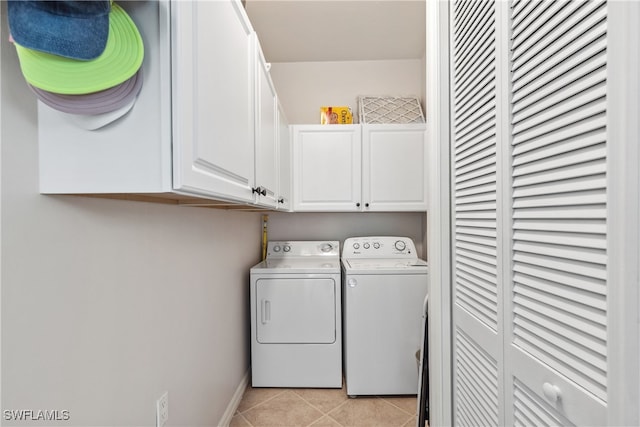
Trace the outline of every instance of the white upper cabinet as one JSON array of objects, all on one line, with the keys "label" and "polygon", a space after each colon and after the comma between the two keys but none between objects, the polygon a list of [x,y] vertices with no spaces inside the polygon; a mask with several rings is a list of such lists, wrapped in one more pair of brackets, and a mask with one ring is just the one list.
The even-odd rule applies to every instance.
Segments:
[{"label": "white upper cabinet", "polygon": [[124,2],[123,6],[136,23],[143,37],[146,52],[142,69],[144,84],[132,110],[121,118],[99,129],[86,130],[67,115],[39,104],[39,131],[41,192],[52,194],[96,194],[153,201],[204,204],[249,204],[270,208],[276,208],[279,194],[277,96],[255,34],[240,0],[194,1]]},{"label": "white upper cabinet", "polygon": [[136,23],[142,35],[145,47],[145,57],[142,65],[143,85],[133,107],[129,112],[113,122],[92,131],[76,121],[77,117],[53,109],[42,103],[38,102],[39,164],[40,192],[46,194],[126,194],[135,193],[152,194],[172,192],[172,122],[171,99],[171,22],[170,3],[165,1],[155,2],[120,2],[122,6]]},{"label": "white upper cabinet", "polygon": [[264,58],[259,43],[256,43],[257,74],[256,81],[256,109],[255,172],[255,185],[254,190],[257,202],[262,205],[273,208],[277,207],[278,191],[278,147],[277,96],[269,72],[269,67]]},{"label": "white upper cabinet", "polygon": [[278,103],[277,111],[278,125],[278,158],[279,164],[278,169],[279,173],[278,192],[279,190],[278,201],[278,209],[287,211],[292,209],[291,200],[292,185],[291,148],[291,134],[289,124],[280,103]]},{"label": "white upper cabinet", "polygon": [[362,129],[362,160],[363,176],[362,183],[363,209],[371,211],[426,211],[427,183],[425,169],[426,161],[425,124],[363,124]]},{"label": "white upper cabinet", "polygon": [[308,125],[294,126],[293,134],[294,172],[294,211],[426,211],[426,168],[425,124],[402,125],[389,124],[385,125]]},{"label": "white upper cabinet", "polygon": [[255,35],[240,3],[234,1],[192,2],[172,2],[173,34],[173,150],[174,154],[173,185],[176,190],[213,196],[229,197],[236,200],[249,202],[253,200],[254,166],[254,123]]},{"label": "white upper cabinet", "polygon": [[357,125],[295,125],[293,129],[293,171],[294,211],[359,211],[361,204],[361,127]]}]

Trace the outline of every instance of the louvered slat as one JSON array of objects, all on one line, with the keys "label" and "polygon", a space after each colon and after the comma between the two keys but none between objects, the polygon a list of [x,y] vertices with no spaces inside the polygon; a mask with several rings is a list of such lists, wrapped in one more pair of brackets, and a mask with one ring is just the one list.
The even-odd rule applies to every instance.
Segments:
[{"label": "louvered slat", "polygon": [[[490,29],[492,23],[489,21],[483,21],[480,16],[480,26],[475,28],[467,41],[462,40],[460,45],[461,47],[456,56],[455,61],[455,65],[459,66],[464,63],[465,60],[473,57],[473,51],[484,50],[478,47],[483,46],[492,36]],[[485,5],[486,8],[484,13],[488,13],[488,5]],[[464,67],[458,67],[461,69]]]},{"label": "louvered slat", "polygon": [[[524,298],[528,298],[528,305],[536,305],[536,310],[548,316],[557,315],[557,319],[575,328],[579,328],[586,320],[591,327],[589,332],[595,339],[602,339],[606,337],[604,328],[598,325],[601,320],[605,318],[606,302],[595,292],[589,290],[581,289],[568,285],[559,284],[536,277],[531,276],[519,271],[516,275],[520,288],[520,295]],[[580,303],[582,308],[570,313],[570,306],[565,302],[572,299]]]},{"label": "louvered slat", "polygon": [[[548,194],[556,194],[577,192],[590,190],[594,188],[606,188],[606,179],[602,165],[598,164],[592,165],[578,165],[560,170],[550,172],[547,174],[538,174],[534,176],[529,176],[523,175],[521,179],[513,179],[524,186],[513,192],[516,197],[527,197]],[[571,173],[582,173],[586,175],[574,177]]]},{"label": "louvered slat", "polygon": [[[555,58],[555,61],[550,61],[546,63],[543,69],[536,69],[536,73],[524,74],[521,79],[514,82],[513,87],[513,102],[518,102],[523,98],[529,96],[537,96],[538,90],[546,85],[553,83],[557,79],[567,75],[575,70],[574,66],[584,63],[587,59],[601,54],[606,48],[606,41],[603,36],[605,29],[603,24],[602,33],[597,34],[587,33],[581,40],[581,45],[578,50],[571,55],[566,57]],[[600,65],[596,63],[591,67],[595,69]],[[517,112],[521,107],[517,108],[513,112]]]},{"label": "louvered slat", "polygon": [[605,128],[606,123],[603,117],[599,117],[590,119],[588,126],[585,122],[579,129],[575,126],[560,131],[546,137],[544,136],[535,139],[527,143],[520,144],[514,148],[513,152],[516,157],[513,162],[513,166],[518,166],[522,164],[528,163],[588,147],[605,142],[606,138]]},{"label": "louvered slat", "polygon": [[523,241],[514,242],[514,249],[520,252],[549,255],[559,258],[563,258],[601,264],[606,264],[606,256],[600,251],[593,249],[581,247],[571,247],[567,246],[561,247],[558,245],[548,244],[544,244],[533,242]]},{"label": "louvered slat", "polygon": [[543,209],[537,208],[525,209],[527,208],[520,208],[513,216],[514,219],[530,218],[564,218],[581,219],[606,218],[606,210],[604,207],[596,205],[580,205],[582,206],[556,207],[548,207]]},{"label": "louvered slat", "polygon": [[482,425],[498,425],[498,419],[497,408],[498,404],[497,385],[497,365],[488,355],[460,330],[456,330],[455,346],[456,398],[454,403],[459,425],[477,426]]},{"label": "louvered slat", "polygon": [[556,115],[562,114],[562,107],[574,108],[578,106],[587,104],[606,95],[606,88],[604,84],[606,77],[604,55],[599,55],[599,60],[593,62],[589,68],[576,71],[563,75],[550,84],[536,91],[535,95],[520,102],[518,111],[513,110],[513,124],[520,123],[526,120],[529,127],[533,126],[545,120],[545,113]]},{"label": "louvered slat", "polygon": [[513,46],[512,67],[514,81],[519,79],[523,75],[531,73],[535,68],[539,67],[540,61],[554,61],[557,57],[564,58],[578,51],[580,38],[585,35],[589,37],[599,34],[597,31],[586,34],[591,29],[598,26],[605,16],[605,10],[602,2],[587,1],[583,2],[587,7],[579,10],[577,14],[572,15],[568,20],[562,23],[553,30],[553,34],[546,33],[544,43],[530,46]]},{"label": "louvered slat", "polygon": [[454,45],[457,52],[459,52],[466,43],[468,43],[469,39],[481,23],[485,21],[488,14],[492,13],[492,7],[491,2],[477,2],[469,8],[469,13],[460,19],[455,21],[456,29],[456,36],[454,41]]},{"label": "louvered slat", "polygon": [[495,138],[495,115],[488,117],[486,121],[474,129],[474,133],[472,133],[464,137],[457,135],[454,141],[455,146],[457,149],[468,144],[474,144],[477,142]]},{"label": "louvered slat", "polygon": [[[512,37],[512,48],[518,48],[524,44],[523,48],[517,50],[520,52],[538,43],[545,38],[572,13],[583,5],[585,2],[570,2],[566,0],[560,1],[547,1],[539,1],[539,6],[536,13],[530,14],[519,22],[514,18]],[[513,54],[512,60],[517,59],[517,55]]]},{"label": "louvered slat", "polygon": [[489,146],[481,151],[480,151],[467,156],[466,154],[457,159],[456,164],[456,177],[465,177],[478,171],[495,166],[496,161],[495,152],[495,146]]},{"label": "louvered slat", "polygon": [[558,20],[560,19],[559,15],[569,2],[565,1],[538,1],[537,7],[532,12],[525,16],[520,20],[514,17],[512,36],[512,45],[514,48],[523,43],[531,44],[533,40],[537,39],[536,34],[536,29],[542,27],[552,24],[557,25]]},{"label": "louvered slat", "polygon": [[589,191],[575,194],[556,194],[541,196],[522,198],[513,201],[513,207],[517,209],[524,208],[545,208],[568,207],[592,205],[602,205],[606,203],[606,194],[604,194],[600,191]]},{"label": "louvered slat", "polygon": [[512,8],[513,26],[517,26],[528,16],[535,12],[535,10],[541,6],[541,2],[522,0],[524,1],[514,2]]},{"label": "louvered slat", "polygon": [[491,182],[496,172],[496,168],[494,164],[492,166],[491,164],[486,166],[472,171],[466,174],[456,177],[455,181],[456,185],[459,189],[463,189],[485,184]]},{"label": "louvered slat", "polygon": [[565,127],[602,113],[605,104],[603,96],[594,100],[590,99],[586,100],[585,103],[575,102],[569,105],[560,105],[553,109],[558,115],[552,115],[553,111],[545,112],[544,116],[536,117],[536,120],[531,122],[521,122],[513,125],[513,143],[518,144],[555,131],[560,131]]},{"label": "louvered slat", "polygon": [[[601,293],[607,288],[604,284],[596,279],[590,278],[583,275],[573,273],[561,272],[541,266],[529,265],[523,263],[514,266],[514,271],[530,276],[534,279],[539,279],[554,282],[559,285],[570,286],[582,290],[586,290],[597,293]],[[575,310],[580,310],[583,308],[576,305]],[[551,244],[556,242],[547,242]]]},{"label": "louvered slat", "polygon": [[[460,166],[460,162],[469,156],[478,154],[479,152],[483,152],[487,154],[492,154],[495,149],[495,139],[491,133],[489,128],[488,130],[484,131],[482,135],[474,141],[457,146],[457,161],[456,166]],[[459,172],[454,175],[457,177],[461,174]],[[482,170],[482,168],[474,168],[477,170]],[[495,164],[493,166],[495,169]]]}]

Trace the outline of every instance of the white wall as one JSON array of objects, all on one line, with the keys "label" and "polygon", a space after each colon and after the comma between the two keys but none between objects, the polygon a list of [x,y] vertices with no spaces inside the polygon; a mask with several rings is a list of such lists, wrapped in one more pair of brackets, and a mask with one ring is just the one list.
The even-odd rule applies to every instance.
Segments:
[{"label": "white wall", "polygon": [[[260,214],[98,199],[39,195],[38,190],[38,160],[35,99],[20,76],[14,48],[7,41],[5,22],[0,45],[1,55],[1,120],[2,164],[1,221],[2,409],[70,410],[70,420],[60,424],[78,426],[155,426],[155,401],[165,390],[169,390],[170,426],[216,426],[248,367],[248,269],[259,260],[261,231]],[[2,426],[31,424],[7,422],[3,416]],[[32,425],[50,424],[36,421]]]},{"label": "white wall", "polygon": [[354,114],[354,121],[357,120],[358,105],[357,100],[359,96],[409,96],[418,97],[424,106],[424,67],[422,59],[409,60],[357,61],[325,62],[272,63],[271,75],[289,122],[293,124],[320,124],[320,106],[350,106]]},{"label": "white wall", "polygon": [[423,245],[424,226],[423,221],[425,214],[421,213],[297,213],[293,214],[283,213],[268,213],[268,234],[270,240],[338,240],[342,243],[347,237],[368,236],[398,236],[409,237],[413,239],[419,256],[424,258],[426,254]]}]

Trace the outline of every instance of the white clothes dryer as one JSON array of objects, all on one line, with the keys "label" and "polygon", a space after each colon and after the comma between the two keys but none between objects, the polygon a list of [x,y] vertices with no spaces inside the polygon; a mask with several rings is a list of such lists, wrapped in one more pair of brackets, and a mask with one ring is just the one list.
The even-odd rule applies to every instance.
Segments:
[{"label": "white clothes dryer", "polygon": [[279,387],[342,388],[342,334],[341,311],[341,273],[338,241],[268,241],[266,259],[250,269],[251,342],[252,386],[257,387]]},{"label": "white clothes dryer", "polygon": [[428,282],[428,264],[417,257],[415,245],[411,238],[382,236],[350,238],[345,240],[342,252],[343,305],[344,369],[347,394],[352,397],[360,395],[414,395],[418,393],[419,374],[415,356],[421,345],[421,334],[423,318],[423,303],[427,294]]}]

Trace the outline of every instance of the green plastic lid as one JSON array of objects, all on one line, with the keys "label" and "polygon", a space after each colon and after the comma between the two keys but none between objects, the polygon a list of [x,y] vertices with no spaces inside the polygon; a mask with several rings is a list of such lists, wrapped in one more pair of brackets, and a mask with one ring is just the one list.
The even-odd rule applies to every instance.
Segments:
[{"label": "green plastic lid", "polygon": [[124,10],[113,2],[109,16],[109,34],[105,50],[98,58],[88,61],[82,61],[25,48],[15,42],[22,72],[27,82],[37,88],[60,94],[78,95],[91,93],[110,88],[130,79],[139,69],[144,57],[144,47],[141,36],[135,24]]}]

